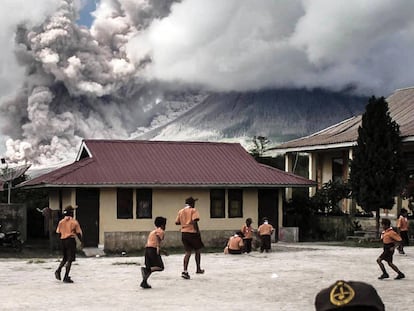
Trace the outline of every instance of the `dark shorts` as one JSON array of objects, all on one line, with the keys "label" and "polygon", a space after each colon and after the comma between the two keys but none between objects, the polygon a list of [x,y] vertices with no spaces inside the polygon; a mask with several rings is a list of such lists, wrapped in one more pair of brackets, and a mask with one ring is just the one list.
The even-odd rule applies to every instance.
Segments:
[{"label": "dark shorts", "polygon": [[243,238],[244,246],[244,251],[248,253],[250,253],[252,249],[252,239],[250,238],[245,238],[244,240]]},{"label": "dark shorts", "polygon": [[198,250],[204,247],[204,245],[201,239],[201,235],[198,233],[194,233],[182,232],[182,242],[186,251]]},{"label": "dark shorts", "polygon": [[270,250],[271,248],[271,236],[269,235],[262,235],[261,238],[261,250]]},{"label": "dark shorts", "polygon": [[76,257],[76,242],[75,238],[66,238],[68,239],[63,239],[61,240],[63,259],[65,261],[75,261]]},{"label": "dark shorts", "polygon": [[385,261],[388,262],[392,262],[393,260],[394,248],[394,244],[384,244],[383,251],[383,252],[379,257],[380,259]]},{"label": "dark shorts", "polygon": [[400,235],[402,239],[403,246],[408,246],[409,244],[409,238],[408,231],[400,231]]},{"label": "dark shorts", "polygon": [[146,268],[157,267],[161,268],[162,270],[164,269],[164,265],[160,254],[157,254],[157,249],[152,247],[146,247],[145,250],[145,264]]},{"label": "dark shorts", "polygon": [[242,254],[242,250],[236,250],[228,249],[228,253],[231,254]]}]

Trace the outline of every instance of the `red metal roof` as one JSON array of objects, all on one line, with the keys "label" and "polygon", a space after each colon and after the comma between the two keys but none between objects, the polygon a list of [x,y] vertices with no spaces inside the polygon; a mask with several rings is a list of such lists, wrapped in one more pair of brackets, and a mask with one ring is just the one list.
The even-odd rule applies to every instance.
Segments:
[{"label": "red metal roof", "polygon": [[151,141],[131,140],[84,140],[79,151],[77,160],[73,163],[23,183],[21,187],[54,187],[77,186],[143,186],[160,187],[183,186],[223,186],[252,187],[265,186],[269,187],[304,186],[314,186],[314,182],[305,178],[271,167],[259,163],[238,143],[198,142]]},{"label": "red metal roof", "polygon": [[[268,150],[278,150],[286,152],[291,151],[304,151],[320,149],[335,148],[345,145],[355,145],[358,137],[358,129],[362,121],[362,115],[360,115],[346,120],[311,135],[283,143]],[[397,122],[400,128],[401,137],[407,141],[411,140],[414,136],[414,88],[398,89],[390,96],[385,100],[388,102],[390,117]]]}]

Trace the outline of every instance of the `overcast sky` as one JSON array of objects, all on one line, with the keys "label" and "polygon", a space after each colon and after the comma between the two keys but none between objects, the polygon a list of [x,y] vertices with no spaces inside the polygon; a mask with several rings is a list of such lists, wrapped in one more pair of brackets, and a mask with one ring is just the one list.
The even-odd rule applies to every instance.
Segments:
[{"label": "overcast sky", "polygon": [[[16,154],[22,158],[34,146],[44,143],[50,153],[60,145],[72,145],[73,141],[62,142],[60,132],[73,132],[74,137],[82,137],[79,126],[82,122],[88,130],[103,121],[95,119],[88,124],[75,113],[85,108],[74,104],[73,98],[91,98],[90,105],[100,112],[100,99],[108,95],[120,97],[120,89],[138,89],[141,82],[156,81],[196,85],[201,88],[216,91],[239,91],[286,87],[321,87],[333,90],[352,89],[356,92],[368,95],[387,96],[395,89],[414,85],[412,54],[414,50],[414,1],[408,0],[258,0],[254,1],[246,0],[100,0],[91,20],[86,19],[88,11],[96,7],[92,0],[2,0],[0,14],[0,105],[3,139],[11,138],[8,155]],[[56,104],[50,104],[63,94],[56,91],[57,84],[63,85],[66,93],[65,106],[57,109]],[[53,128],[55,118],[56,124],[77,123],[73,127]],[[110,111],[122,109],[117,107]]]}]

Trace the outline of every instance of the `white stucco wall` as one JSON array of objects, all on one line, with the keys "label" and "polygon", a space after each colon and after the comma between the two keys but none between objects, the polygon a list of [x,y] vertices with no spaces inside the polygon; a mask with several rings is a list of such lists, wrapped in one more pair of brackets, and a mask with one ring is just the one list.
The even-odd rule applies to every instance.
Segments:
[{"label": "white stucco wall", "polygon": [[[196,207],[200,214],[200,220],[199,225],[201,230],[239,230],[244,223],[246,218],[252,218],[256,227],[258,220],[258,194],[256,189],[243,189],[243,217],[239,218],[228,218],[227,203],[227,196],[226,201],[225,218],[210,218],[210,191],[201,189],[197,190],[193,189],[184,190],[176,189],[153,189],[152,219],[136,219],[136,197],[134,193],[133,198],[133,219],[117,219],[117,209],[116,188],[102,188],[100,191],[99,244],[104,244],[104,232],[111,232],[151,231],[154,226],[153,222],[156,216],[162,216],[167,218],[167,226],[166,231],[179,231],[180,227],[175,224],[175,219],[179,210],[184,207],[184,202],[187,197],[191,196],[199,199],[196,203]],[[59,196],[60,194],[63,208],[70,204],[76,206],[76,189],[62,189],[49,191],[49,208],[56,210],[60,209]],[[279,217],[283,216],[279,210]],[[279,222],[283,221],[279,218]]]},{"label": "white stucco wall", "polygon": [[[322,153],[320,153],[324,156],[319,156],[318,160],[322,162],[320,164],[322,168],[322,184],[329,182],[332,178],[332,158],[338,158],[342,157],[342,153],[339,151],[328,152],[326,151]],[[394,207],[390,210],[380,210],[380,217],[396,217],[398,212],[398,199],[396,196]],[[348,212],[351,207],[351,200],[347,199],[345,203],[345,207]],[[401,207],[407,208],[408,204],[408,200],[400,200]],[[348,152],[350,159],[352,156],[352,152]],[[349,177],[349,171],[348,174]]]},{"label": "white stucco wall", "polygon": [[175,224],[175,219],[179,210],[184,207],[185,199],[190,196],[198,199],[195,207],[199,211],[200,217],[199,225],[201,230],[233,230],[240,229],[244,223],[246,218],[250,217],[257,224],[258,207],[257,204],[257,190],[243,189],[243,218],[228,218],[227,209],[226,204],[226,218],[210,218],[210,193],[209,189],[204,190],[156,189],[153,190],[152,213],[153,219],[136,219],[136,203],[134,194],[133,211],[133,219],[117,219],[116,188],[110,189],[101,189],[100,200],[99,244],[104,244],[104,232],[115,232],[148,231],[152,230],[154,226],[153,222],[156,216],[162,216],[167,218],[167,224],[166,231],[179,231],[180,227]]},{"label": "white stucco wall", "polygon": [[49,191],[49,208],[53,210],[58,210],[60,209],[60,205],[59,200],[60,202],[59,193],[60,193],[62,197],[62,208],[64,208],[69,205],[76,206],[76,193],[75,189],[71,188],[66,188],[68,189],[60,189],[62,190],[53,189]]}]

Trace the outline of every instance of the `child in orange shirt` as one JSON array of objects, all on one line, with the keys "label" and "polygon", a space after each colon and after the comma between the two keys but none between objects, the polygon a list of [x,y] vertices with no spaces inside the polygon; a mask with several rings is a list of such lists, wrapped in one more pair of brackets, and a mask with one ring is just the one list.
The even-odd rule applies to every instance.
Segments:
[{"label": "child in orange shirt", "polygon": [[63,210],[64,218],[59,221],[56,231],[60,236],[63,257],[55,273],[55,277],[57,280],[61,280],[61,271],[64,265],[66,269],[63,281],[65,283],[73,283],[73,281],[69,275],[71,268],[72,262],[76,260],[76,242],[75,237],[77,236],[81,242],[82,240],[82,231],[80,227],[79,222],[74,218],[74,208],[70,205]]},{"label": "child in orange shirt", "polygon": [[244,246],[243,239],[243,233],[240,231],[239,231],[229,238],[229,239],[226,247],[229,254],[242,254]]},{"label": "child in orange shirt", "polygon": [[247,218],[245,223],[242,228],[241,231],[244,236],[243,240],[244,246],[244,250],[246,253],[250,253],[252,248],[252,242],[254,229],[253,228],[251,225],[252,224],[252,220],[251,218]]},{"label": "child in orange shirt", "polygon": [[205,271],[201,267],[201,249],[205,246],[201,239],[200,230],[198,224],[200,217],[199,213],[195,207],[195,202],[199,199],[195,199],[192,197],[190,197],[185,200],[185,207],[179,210],[178,214],[176,218],[175,224],[181,226],[181,233],[182,241],[185,251],[183,263],[183,271],[181,275],[185,279],[190,279],[190,276],[188,272],[188,267],[190,258],[193,250],[195,252],[196,270],[196,274],[203,274]]},{"label": "child in orange shirt", "polygon": [[161,243],[164,238],[164,234],[166,226],[167,219],[163,217],[156,217],[154,223],[156,227],[148,236],[145,251],[145,267],[141,267],[141,271],[143,280],[140,285],[144,290],[152,287],[146,282],[150,276],[152,272],[160,271],[164,271],[164,265],[160,253],[163,252],[167,257],[168,255],[167,251],[161,250]]},{"label": "child in orange shirt", "polygon": [[264,217],[263,221],[264,220],[263,224],[258,227],[258,233],[260,237],[261,241],[261,245],[260,252],[264,251],[269,252],[271,249],[271,235],[274,231],[274,229],[272,225],[268,223],[268,219]]},{"label": "child in orange shirt", "polygon": [[408,236],[409,228],[409,224],[407,216],[408,216],[407,210],[404,208],[402,208],[400,214],[400,215],[397,221],[397,225],[398,231],[402,239],[402,243],[399,245],[398,250],[400,254],[405,254],[404,250],[404,246],[408,246],[409,244],[409,234]]},{"label": "child in orange shirt", "polygon": [[406,276],[399,270],[397,266],[393,264],[393,255],[395,248],[395,244],[399,245],[402,240],[398,233],[394,231],[391,227],[391,223],[389,219],[384,218],[381,222],[384,230],[381,235],[381,239],[383,243],[383,253],[377,258],[377,262],[380,267],[382,271],[382,275],[377,279],[382,279],[389,278],[389,276],[382,261],[386,261],[391,268],[399,275],[394,279],[402,279]]}]

